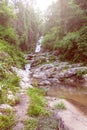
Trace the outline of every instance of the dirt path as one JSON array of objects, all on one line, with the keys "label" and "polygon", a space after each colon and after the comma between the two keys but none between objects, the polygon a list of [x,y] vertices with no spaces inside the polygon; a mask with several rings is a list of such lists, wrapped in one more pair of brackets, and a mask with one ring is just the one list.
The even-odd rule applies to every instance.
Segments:
[{"label": "dirt path", "polygon": [[25,93],[27,92],[21,92],[19,93],[18,94],[18,95],[20,99],[20,103],[18,105],[14,107],[16,120],[16,124],[14,128],[12,129],[15,130],[24,130],[24,126],[23,121],[28,118],[27,114],[27,110],[29,105],[29,98],[27,94]]}]

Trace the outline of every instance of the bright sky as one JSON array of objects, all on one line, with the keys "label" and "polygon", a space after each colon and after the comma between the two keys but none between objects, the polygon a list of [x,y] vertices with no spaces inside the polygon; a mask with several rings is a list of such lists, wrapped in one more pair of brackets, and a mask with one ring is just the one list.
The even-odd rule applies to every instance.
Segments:
[{"label": "bright sky", "polygon": [[49,5],[54,1],[57,1],[55,0],[36,0],[37,6],[37,8],[38,6],[41,11],[42,11],[46,10]]}]

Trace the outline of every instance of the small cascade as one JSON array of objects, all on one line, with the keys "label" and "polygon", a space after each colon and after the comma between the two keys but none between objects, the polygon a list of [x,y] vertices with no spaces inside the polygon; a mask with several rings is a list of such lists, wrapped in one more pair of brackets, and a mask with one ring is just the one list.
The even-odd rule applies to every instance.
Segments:
[{"label": "small cascade", "polygon": [[38,41],[36,47],[35,52],[40,52],[41,48],[41,44],[43,40],[43,36],[41,36]]},{"label": "small cascade", "polygon": [[[41,44],[43,40],[43,36],[41,36],[38,41],[36,45],[36,49],[35,50],[36,54],[38,52],[40,52],[41,48]],[[25,70],[28,74],[30,71],[31,67],[31,63],[29,63],[25,65]],[[27,55],[27,57],[28,57],[28,56]]]},{"label": "small cascade", "polygon": [[31,65],[30,64],[26,64],[25,67],[26,72],[30,73],[29,72],[31,68]]}]

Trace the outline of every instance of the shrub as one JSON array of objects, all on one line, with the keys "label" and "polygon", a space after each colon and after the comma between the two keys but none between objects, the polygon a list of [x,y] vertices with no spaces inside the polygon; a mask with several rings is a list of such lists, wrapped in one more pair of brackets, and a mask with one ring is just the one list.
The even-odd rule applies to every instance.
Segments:
[{"label": "shrub", "polygon": [[0,130],[12,130],[13,127],[15,122],[14,119],[13,112],[12,111],[7,109],[8,110],[3,111],[3,114],[0,115]]},{"label": "shrub", "polygon": [[29,118],[28,120],[24,121],[25,126],[25,130],[36,130],[38,125],[38,120],[34,118]]},{"label": "shrub", "polygon": [[66,110],[65,104],[61,101],[61,102],[55,105],[55,109],[56,108],[60,110]]},{"label": "shrub", "polygon": [[45,35],[42,45],[44,50],[49,50],[50,51],[54,50],[54,45],[55,41],[59,39],[58,35],[59,29],[60,28],[54,28],[56,27],[52,28],[50,32],[49,33]]}]

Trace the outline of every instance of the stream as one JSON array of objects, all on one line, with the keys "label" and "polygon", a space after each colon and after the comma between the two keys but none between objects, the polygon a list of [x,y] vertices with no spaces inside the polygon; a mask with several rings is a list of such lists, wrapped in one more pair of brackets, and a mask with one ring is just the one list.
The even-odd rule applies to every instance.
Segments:
[{"label": "stream", "polygon": [[[78,84],[76,85],[77,87],[73,87],[69,86],[69,87],[64,86],[64,84],[62,84],[60,85],[64,87],[56,87],[58,86],[54,87],[50,87],[50,89],[48,89],[47,94],[47,96],[54,97],[65,98],[66,99],[73,104],[83,112],[86,114],[87,114],[87,88],[81,87],[83,86],[78,87]],[[36,45],[35,53],[39,53],[41,49],[41,45],[43,38],[43,36],[41,36]],[[29,69],[32,69],[30,64],[26,64],[25,67],[25,69],[27,72],[31,70]]]},{"label": "stream", "polygon": [[72,87],[68,88],[63,88],[65,87],[61,88],[55,87],[54,88],[50,88],[47,93],[48,96],[55,97],[63,98],[67,100],[73,104],[74,105],[85,114],[87,115],[87,88],[82,89],[80,88],[70,88]]},{"label": "stream", "polygon": [[[20,100],[20,103],[15,106],[14,107],[15,115],[16,119],[16,123],[13,129],[14,130],[23,130],[25,129],[24,120],[29,119],[29,116],[27,115],[27,111],[29,107],[30,103],[30,99],[28,95],[27,94],[27,90],[28,88],[32,88],[35,85],[32,83],[37,83],[32,80],[35,77],[37,77],[37,79],[40,79],[40,83],[38,80],[39,85],[37,86],[41,88],[40,84],[43,83],[41,84],[45,83],[45,84],[41,86],[43,87],[45,91],[46,87],[46,84],[49,84],[47,89],[46,92],[45,98],[47,102],[47,109],[53,112],[53,119],[58,121],[58,129],[61,130],[87,130],[87,99],[87,87],[84,88],[83,86],[77,87],[73,87],[65,85],[64,82],[58,83],[56,81],[59,75],[55,76],[59,72],[61,65],[65,67],[65,63],[59,62],[59,66],[56,69],[53,63],[47,64],[40,64],[40,66],[36,66],[38,65],[32,67],[32,62],[36,62],[41,60],[41,58],[44,59],[44,54],[40,53],[39,53],[41,49],[41,44],[43,37],[41,37],[41,41],[39,38],[39,40],[36,47],[35,54],[31,54],[27,55],[29,59],[26,58],[27,62],[27,63],[25,66],[25,70],[19,69],[15,67],[12,67],[13,71],[15,71],[21,80],[20,81],[20,85],[21,89],[20,90],[17,94]],[[62,100],[66,108],[66,110],[57,110],[55,107],[55,105],[62,102]],[[50,123],[51,124],[49,119],[47,119],[49,122],[48,126],[50,130]],[[43,127],[37,130],[43,130]],[[72,124],[72,120],[73,121],[75,125]],[[44,122],[48,122],[44,119]],[[56,84],[57,85],[53,85],[55,82]],[[45,58],[49,59],[47,58],[45,54]],[[78,84],[75,85],[79,86]],[[37,59],[38,57],[38,61]],[[52,82],[52,84],[50,83]],[[41,127],[41,125],[39,126]],[[48,128],[46,129],[48,130]],[[53,74],[55,75],[52,75]]]}]

